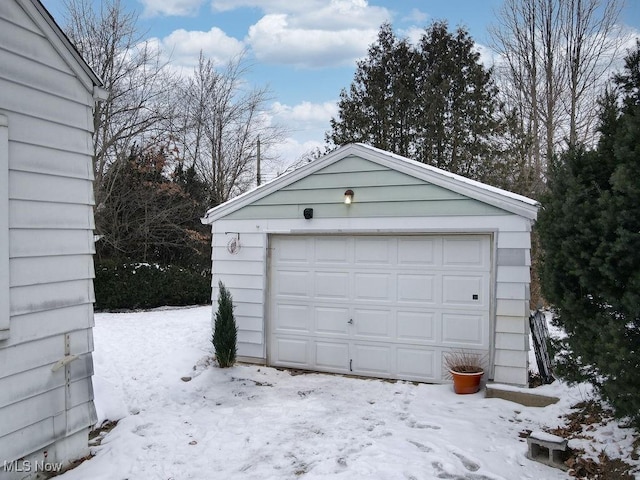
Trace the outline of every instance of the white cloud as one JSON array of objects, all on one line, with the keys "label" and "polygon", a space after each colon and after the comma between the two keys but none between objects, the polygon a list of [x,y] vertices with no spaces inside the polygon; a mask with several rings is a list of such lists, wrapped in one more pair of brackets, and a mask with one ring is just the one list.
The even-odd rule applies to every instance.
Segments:
[{"label": "white cloud", "polygon": [[425,32],[424,28],[414,26],[407,29],[401,31],[400,34],[401,38],[405,38],[413,45],[418,45],[422,36]]},{"label": "white cloud", "polygon": [[264,62],[286,64],[310,68],[345,65],[353,63],[354,59],[358,58],[364,55],[369,44],[374,41],[377,33],[377,28],[361,29],[352,28],[334,31],[311,28],[300,28],[292,27],[289,17],[285,14],[269,14],[250,27],[247,42],[252,48],[257,59]]},{"label": "white cloud", "polygon": [[329,129],[330,119],[338,115],[338,108],[336,102],[331,101],[320,103],[315,103],[304,101],[302,103],[292,106],[286,105],[276,101],[272,106],[271,112],[273,116],[277,118],[280,123],[289,124],[289,128],[296,130],[305,129],[316,129],[324,131]]},{"label": "white cloud", "polygon": [[160,16],[191,16],[196,15],[204,1],[205,0],[140,0],[144,8],[143,11],[143,16],[147,17]]},{"label": "white cloud", "polygon": [[495,66],[499,66],[503,61],[502,57],[494,50],[492,48],[480,43],[475,43],[475,49],[480,55],[480,63],[486,68],[491,68]]},{"label": "white cloud", "polygon": [[390,19],[391,13],[384,7],[370,6],[366,0],[307,0],[303,1],[289,0],[212,0],[213,10],[224,11],[241,8],[257,8],[266,14],[257,22],[249,28],[246,43],[250,45],[259,61],[311,68],[352,64],[354,60],[366,54],[367,47],[374,41],[379,27],[383,22]]},{"label": "white cloud", "polygon": [[293,106],[275,102],[268,113],[271,123],[276,123],[280,125],[288,132],[287,138],[270,148],[270,156],[275,157],[279,160],[273,164],[269,170],[273,176],[277,172],[281,172],[290,166],[297,163],[303,155],[317,149],[324,152],[324,134],[330,127],[330,118],[338,115],[338,109],[335,101],[330,101],[319,103],[304,101]]},{"label": "white cloud", "polygon": [[413,22],[421,25],[425,24],[430,17],[430,15],[417,9],[418,8],[413,8],[408,15],[407,15],[402,19],[405,21]]},{"label": "white cloud", "polygon": [[299,13],[322,8],[327,3],[326,0],[307,0],[303,1],[281,0],[212,0],[211,5],[213,10],[222,11],[228,11],[241,8],[258,8],[267,13],[287,12],[292,13],[296,12]]},{"label": "white cloud", "polygon": [[[245,41],[252,50],[257,60],[262,62],[310,68],[319,68],[333,66],[352,65],[355,60],[364,56],[368,47],[375,39],[380,25],[391,18],[391,13],[386,8],[369,5],[366,0],[212,0],[211,9],[218,11],[227,11],[242,8],[256,8],[266,14],[248,29]],[[229,58],[231,52],[238,53],[240,41],[227,36],[217,28],[213,28],[208,32],[188,32],[184,30],[177,30],[159,42],[172,52],[172,58],[186,58],[190,53],[195,58],[201,48],[206,55],[219,59]],[[148,16],[161,15],[192,15],[198,12],[203,0],[141,0],[144,5],[144,14]]]},{"label": "white cloud", "polygon": [[290,137],[272,147],[271,153],[280,160],[271,164],[265,174],[265,180],[271,180],[276,176],[293,168],[294,166],[299,164],[302,157],[309,153],[318,149],[324,153],[325,145],[322,140],[301,140]]},{"label": "white cloud", "polygon": [[213,27],[208,31],[189,31],[182,29],[176,30],[162,39],[152,39],[151,41],[159,44],[162,50],[170,56],[172,65],[176,67],[194,67],[197,63],[200,51],[215,63],[221,65],[242,52],[244,48],[243,42],[227,35],[220,28]]}]

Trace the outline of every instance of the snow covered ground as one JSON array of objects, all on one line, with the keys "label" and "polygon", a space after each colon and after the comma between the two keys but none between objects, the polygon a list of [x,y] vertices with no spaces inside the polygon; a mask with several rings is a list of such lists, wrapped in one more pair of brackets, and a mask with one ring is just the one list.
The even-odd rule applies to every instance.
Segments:
[{"label": "snow covered ground", "polygon": [[[537,389],[541,394],[561,396],[560,403],[543,408],[526,407],[500,399],[485,399],[484,394],[454,395],[451,385],[429,385],[315,374],[296,375],[263,366],[242,365],[222,370],[208,363],[211,353],[210,306],[117,314],[97,314],[95,330],[95,398],[100,424],[104,419],[121,420],[94,450],[95,457],[61,476],[60,480],[187,479],[386,479],[457,479],[462,480],[567,479],[567,473],[526,459],[526,441],[518,436],[524,430],[540,430],[542,426],[556,426],[570,405],[589,398],[589,389],[556,384]],[[608,453],[629,448],[628,432],[611,423],[601,432],[594,453],[603,448]]]}]

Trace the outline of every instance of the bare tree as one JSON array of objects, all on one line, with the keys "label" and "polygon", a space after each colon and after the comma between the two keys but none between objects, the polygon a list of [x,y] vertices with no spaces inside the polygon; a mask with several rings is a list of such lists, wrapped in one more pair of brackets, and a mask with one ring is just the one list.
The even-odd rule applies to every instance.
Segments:
[{"label": "bare tree", "polygon": [[210,188],[210,202],[215,206],[248,189],[254,182],[258,137],[265,151],[281,137],[281,130],[276,126],[270,125],[265,115],[268,92],[266,88],[248,88],[242,79],[246,71],[242,55],[232,59],[222,69],[217,69],[214,63],[201,53],[192,77],[185,78],[179,93],[183,110],[180,125],[176,124],[174,133],[181,155],[186,163],[194,166]]},{"label": "bare tree", "polygon": [[96,3],[89,0],[64,0],[65,10],[65,32],[82,56],[102,79],[109,97],[95,107],[93,117],[95,133],[93,138],[94,148],[95,199],[98,210],[104,203],[118,178],[113,171],[107,177],[106,172],[111,168],[119,169],[119,162],[125,161],[135,144],[149,144],[160,132],[171,113],[171,107],[165,100],[172,86],[158,49],[143,40],[143,36],[137,29],[137,15],[125,10],[119,0],[106,0],[94,8]]},{"label": "bare tree", "polygon": [[622,1],[608,1],[604,3],[594,0],[566,0],[565,5],[567,17],[564,30],[565,59],[567,64],[568,96],[565,107],[569,116],[569,125],[568,144],[573,145],[589,142],[593,134],[597,117],[597,109],[593,108],[601,91],[604,82],[608,77],[611,65],[618,55],[625,38],[619,34],[616,23],[622,7]]},{"label": "bare tree", "polygon": [[498,14],[498,24],[491,29],[494,50],[501,56],[496,70],[502,74],[501,89],[508,104],[520,113],[522,130],[531,138],[530,162],[536,179],[542,178],[547,161],[564,146],[592,142],[596,137],[595,125],[598,109],[591,108],[603,85],[604,79],[624,40],[618,33],[616,24],[621,8],[621,0],[506,0]]}]

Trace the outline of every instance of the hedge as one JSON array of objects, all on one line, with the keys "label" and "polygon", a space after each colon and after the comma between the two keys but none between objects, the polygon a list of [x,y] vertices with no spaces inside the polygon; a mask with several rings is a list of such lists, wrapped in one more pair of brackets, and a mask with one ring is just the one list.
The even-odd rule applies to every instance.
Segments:
[{"label": "hedge", "polygon": [[164,306],[176,306],[205,304],[210,302],[211,294],[211,279],[210,274],[191,271],[180,266],[139,263],[120,263],[112,261],[96,262],[94,283],[96,300],[95,306],[96,310],[142,309]]}]

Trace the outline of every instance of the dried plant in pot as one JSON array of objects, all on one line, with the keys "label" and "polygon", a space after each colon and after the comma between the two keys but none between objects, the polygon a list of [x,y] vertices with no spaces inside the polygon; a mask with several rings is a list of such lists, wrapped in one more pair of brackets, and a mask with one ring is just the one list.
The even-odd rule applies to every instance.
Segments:
[{"label": "dried plant in pot", "polygon": [[484,372],[483,363],[484,365],[484,355],[478,353],[465,350],[451,350],[443,354],[444,365],[453,380],[454,390],[457,394],[470,394],[478,392],[480,388],[480,382]]}]

